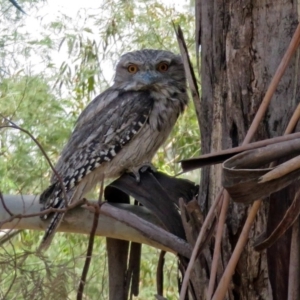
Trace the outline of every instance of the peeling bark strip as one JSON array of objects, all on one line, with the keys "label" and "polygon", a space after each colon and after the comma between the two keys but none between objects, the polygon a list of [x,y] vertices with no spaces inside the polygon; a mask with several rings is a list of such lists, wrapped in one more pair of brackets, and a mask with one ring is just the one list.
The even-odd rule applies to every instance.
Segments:
[{"label": "peeling bark strip", "polygon": [[[198,26],[201,30],[201,59],[201,75],[202,85],[201,108],[201,141],[203,154],[235,147],[241,144],[270,82],[290,42],[298,21],[296,0],[285,2],[279,0],[269,1],[243,1],[238,3],[232,0],[226,1],[202,1],[196,11],[201,15],[196,18],[202,23]],[[263,232],[267,221],[271,232],[280,221],[290,203],[281,199],[289,199],[293,193],[287,188],[281,192],[274,194],[270,203],[270,212],[268,216],[268,201],[261,207],[250,233],[250,241],[238,263],[231,288],[226,299],[241,299],[245,300],[260,299],[287,299],[287,284],[290,252],[290,234],[285,235],[276,242],[268,252],[268,264],[273,267],[268,275],[266,252],[258,253],[252,249],[252,238]],[[298,78],[299,60],[294,57],[280,82],[264,120],[260,125],[255,137],[255,141],[281,136],[300,98],[300,83]],[[231,203],[222,242],[221,257],[218,268],[217,281],[219,280],[235,245],[248,211],[247,205]],[[221,165],[203,168],[199,199],[200,208],[207,209],[216,197],[221,185]],[[210,274],[212,251],[210,246],[202,258],[202,267],[206,272],[201,279],[203,289],[198,299],[206,299],[206,288]],[[272,289],[271,294],[268,285],[269,275]]]},{"label": "peeling bark strip", "polygon": [[245,151],[256,149],[270,145],[286,141],[291,141],[291,145],[294,141],[299,140],[300,136],[300,132],[298,132],[293,134],[289,134],[282,136],[264,140],[236,147],[223,150],[216,152],[203,155],[199,157],[181,160],[181,166],[184,172],[185,172],[200,168],[204,166],[216,164],[221,163],[235,155]]},{"label": "peeling bark strip", "polygon": [[[283,142],[262,148],[241,153],[229,159],[223,163],[223,185],[229,193],[233,200],[236,202],[248,204],[258,199],[266,198],[271,194],[282,189],[298,179],[300,176],[300,161],[299,157],[300,151],[300,139],[298,139],[293,141]],[[281,158],[294,156],[299,155],[294,158],[284,163],[278,165],[274,168],[268,167],[268,164]]]}]

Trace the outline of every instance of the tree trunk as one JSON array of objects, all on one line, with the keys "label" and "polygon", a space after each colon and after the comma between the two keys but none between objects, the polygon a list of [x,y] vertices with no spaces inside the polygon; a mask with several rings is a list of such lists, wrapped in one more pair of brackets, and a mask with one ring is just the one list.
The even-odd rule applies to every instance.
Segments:
[{"label": "tree trunk", "polygon": [[[237,146],[241,144],[254,117],[273,76],[289,44],[298,22],[297,0],[285,1],[280,0],[266,1],[257,1],[251,0],[239,1],[199,0],[197,12],[197,17],[201,25],[201,77],[202,85],[201,108],[201,132],[202,154]],[[281,200],[290,198],[290,190],[286,189],[264,201],[249,236],[249,241],[237,266],[228,295],[228,299],[287,299],[289,257],[291,233],[287,233],[272,248],[273,253],[277,251],[276,259],[270,252],[256,252],[252,246],[254,239],[268,227],[277,224],[289,203]],[[280,83],[264,118],[255,136],[255,141],[282,135],[299,99],[300,93],[300,83],[298,75],[299,65],[299,52],[293,58]],[[219,280],[235,246],[250,207],[230,202],[225,229],[223,233],[222,246],[217,280]],[[221,188],[221,164],[202,169],[202,180],[200,188],[199,203],[202,209],[206,212]],[[208,283],[213,247],[209,247],[209,255],[206,253],[208,267],[207,278]],[[268,274],[267,261],[273,273]],[[205,299],[204,286],[203,293],[199,299]]]}]

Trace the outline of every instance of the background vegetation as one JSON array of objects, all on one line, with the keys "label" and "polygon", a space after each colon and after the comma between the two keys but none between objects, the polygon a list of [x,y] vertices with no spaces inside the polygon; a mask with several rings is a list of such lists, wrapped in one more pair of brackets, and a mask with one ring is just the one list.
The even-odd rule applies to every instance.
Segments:
[{"label": "background vegetation", "polygon": [[[0,0],[0,113],[33,134],[42,145],[53,162],[57,160],[58,156],[72,129],[77,116],[92,98],[107,88],[112,81],[114,65],[122,53],[136,49],[145,48],[167,49],[179,53],[172,23],[180,24],[185,33],[190,52],[193,53],[194,29],[194,12],[189,2],[177,9],[162,1],[124,1],[120,0],[100,1],[97,8],[90,9],[88,2],[81,1],[81,8],[74,13],[75,8],[70,6],[70,10],[49,9],[51,2],[35,1],[23,1],[19,3],[27,14],[22,14],[7,0]],[[41,236],[38,232],[24,231],[11,241],[0,246],[0,299],[74,299],[86,253],[87,237],[73,234],[58,234],[44,257],[38,257],[34,252]],[[5,194],[38,194],[49,184],[50,170],[46,161],[37,147],[24,133],[9,129],[0,129],[0,190]],[[155,157],[154,164],[161,170],[170,174],[176,174],[179,170],[176,161],[199,154],[199,132],[192,102],[184,116],[180,119],[168,141]],[[86,299],[107,299],[107,284],[105,243],[103,238],[97,238],[92,262],[85,291]],[[157,250],[144,246],[142,256],[141,278],[139,299],[151,299],[155,293],[155,273],[158,256]],[[174,256],[168,254],[165,271],[165,295],[170,299],[177,299],[177,262]],[[0,118],[0,125],[4,125],[4,119]]]}]

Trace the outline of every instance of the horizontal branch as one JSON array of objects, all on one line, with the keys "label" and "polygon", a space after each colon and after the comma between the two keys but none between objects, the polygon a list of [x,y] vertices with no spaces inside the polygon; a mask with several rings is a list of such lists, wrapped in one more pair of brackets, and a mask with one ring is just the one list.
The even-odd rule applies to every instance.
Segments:
[{"label": "horizontal branch", "polygon": [[[110,204],[104,203],[101,208],[99,219],[96,235],[131,241],[146,244],[162,250],[183,255],[189,258],[191,251],[190,246],[183,240],[162,229],[162,225],[159,221],[149,210],[144,207],[125,204]],[[14,215],[39,214],[41,206],[38,197],[29,195],[4,195],[5,207],[0,203],[0,222],[11,219],[11,213]],[[61,232],[69,232],[83,234],[89,234],[92,227],[94,213],[90,208],[84,207],[76,207],[66,213],[63,221],[58,230]],[[43,230],[47,228],[49,220],[41,220],[39,216],[27,218],[18,217],[9,222],[5,222],[0,229],[20,229]],[[146,227],[150,228],[148,232],[143,231]]]}]

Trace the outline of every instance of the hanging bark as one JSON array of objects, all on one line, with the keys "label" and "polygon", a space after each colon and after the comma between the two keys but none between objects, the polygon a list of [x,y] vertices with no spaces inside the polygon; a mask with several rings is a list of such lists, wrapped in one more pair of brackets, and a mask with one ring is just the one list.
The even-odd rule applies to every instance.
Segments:
[{"label": "hanging bark", "polygon": [[[200,22],[201,38],[201,72],[202,89],[200,118],[202,154],[213,152],[238,146],[243,140],[273,76],[289,44],[298,22],[297,0],[286,2],[280,0],[268,1],[221,1],[217,0],[211,1],[204,0],[196,2],[198,15],[196,19]],[[274,244],[269,251],[257,252],[253,249],[253,240],[267,228],[271,230],[279,223],[292,199],[293,187],[288,187],[264,201],[250,232],[249,241],[240,259],[232,280],[232,287],[227,295],[227,299],[272,299],[287,299],[288,284],[287,283],[290,252],[291,232],[287,233]],[[267,113],[255,136],[255,141],[282,135],[289,120],[299,101],[300,92],[299,69],[299,53],[293,59],[280,82]],[[248,212],[249,206],[231,202],[222,241],[221,257],[219,261],[217,282],[220,278],[234,248]],[[199,203],[203,211],[207,210],[216,197],[221,187],[221,165],[202,168]],[[206,252],[207,284],[209,279],[212,250],[211,246]],[[205,299],[206,294],[204,284],[201,299]],[[269,275],[267,262],[272,269]]]}]

